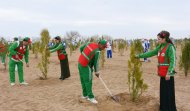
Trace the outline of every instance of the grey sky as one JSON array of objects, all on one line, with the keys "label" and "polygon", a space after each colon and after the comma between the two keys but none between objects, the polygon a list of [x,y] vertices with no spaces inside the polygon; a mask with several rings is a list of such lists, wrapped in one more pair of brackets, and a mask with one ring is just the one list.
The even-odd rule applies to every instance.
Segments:
[{"label": "grey sky", "polygon": [[10,37],[19,36],[40,36],[41,29],[47,28],[49,31],[51,36],[62,35],[69,31],[78,31],[82,35],[89,36],[97,34],[101,35],[106,34],[114,37],[115,38],[146,38],[144,37],[151,38],[151,37],[155,38],[158,32],[164,29],[169,31],[174,38],[178,38],[190,36],[190,0],[111,0],[47,0],[0,0],[0,36]]}]

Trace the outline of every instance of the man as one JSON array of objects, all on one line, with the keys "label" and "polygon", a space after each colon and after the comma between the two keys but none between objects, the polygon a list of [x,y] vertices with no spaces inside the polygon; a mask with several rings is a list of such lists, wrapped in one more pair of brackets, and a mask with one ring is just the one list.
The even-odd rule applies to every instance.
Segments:
[{"label": "man", "polygon": [[59,61],[60,59],[61,74],[60,78],[58,79],[63,80],[66,78],[69,78],[70,76],[70,72],[68,60],[67,54],[65,50],[65,46],[62,44],[61,39],[58,35],[56,38],[55,36],[55,42],[56,44],[52,47],[49,48],[50,52],[52,53],[56,51],[57,51],[58,57]]},{"label": "man", "polygon": [[[15,43],[16,41],[19,45],[19,42],[18,37],[14,37],[13,39]],[[17,64],[15,67],[15,71],[18,71]]]},{"label": "man", "polygon": [[85,98],[91,102],[95,104],[97,104],[98,103],[94,97],[92,90],[92,76],[93,68],[94,66],[95,74],[98,78],[99,76],[99,61],[100,51],[104,50],[106,47],[107,41],[103,39],[104,40],[100,40],[98,44],[93,42],[89,43],[86,44],[81,47],[80,48],[81,55],[80,56],[78,62],[78,68],[80,76],[81,85],[82,85],[83,94],[82,98]]},{"label": "man", "polygon": [[15,66],[19,67],[18,68],[18,73],[19,81],[21,85],[25,85],[29,84],[24,81],[23,72],[23,55],[25,58],[26,66],[29,67],[28,59],[29,53],[28,43],[29,45],[31,42],[30,38],[26,37],[22,40],[24,41],[19,42],[15,42],[10,46],[9,51],[9,68],[10,80],[11,86],[14,86],[15,84]]}]

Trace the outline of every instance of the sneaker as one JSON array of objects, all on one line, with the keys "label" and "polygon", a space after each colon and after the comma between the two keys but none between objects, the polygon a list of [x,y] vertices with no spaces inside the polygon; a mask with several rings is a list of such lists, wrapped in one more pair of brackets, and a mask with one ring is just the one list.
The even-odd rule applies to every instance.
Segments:
[{"label": "sneaker", "polygon": [[21,82],[23,83],[20,83],[20,85],[27,85],[29,84],[25,82]]},{"label": "sneaker", "polygon": [[148,62],[148,60],[144,60],[144,62]]},{"label": "sneaker", "polygon": [[98,100],[97,102],[95,98],[89,98],[86,100],[88,100],[93,103],[96,104],[98,103]]},{"label": "sneaker", "polygon": [[11,83],[10,83],[12,87],[13,85],[14,87],[15,83]]}]

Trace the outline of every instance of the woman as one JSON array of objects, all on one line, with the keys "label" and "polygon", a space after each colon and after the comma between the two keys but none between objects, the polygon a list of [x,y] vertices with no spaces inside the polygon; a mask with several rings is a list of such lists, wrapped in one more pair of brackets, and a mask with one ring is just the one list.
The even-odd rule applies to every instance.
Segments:
[{"label": "woman", "polygon": [[61,39],[58,35],[56,38],[55,36],[55,42],[56,44],[52,47],[49,48],[50,52],[52,53],[56,51],[57,51],[58,57],[60,61],[61,73],[61,77],[58,79],[63,80],[66,78],[69,78],[70,76],[70,72],[69,67],[67,54],[63,45],[61,41]]},{"label": "woman", "polygon": [[175,47],[169,37],[170,35],[171,34],[167,31],[161,31],[157,36],[159,45],[152,51],[147,52],[142,54],[137,55],[138,58],[146,58],[151,57],[157,55],[158,57],[158,74],[160,77],[160,111],[176,111],[175,96],[174,76],[175,72],[174,67],[175,69],[176,59],[176,52]]}]

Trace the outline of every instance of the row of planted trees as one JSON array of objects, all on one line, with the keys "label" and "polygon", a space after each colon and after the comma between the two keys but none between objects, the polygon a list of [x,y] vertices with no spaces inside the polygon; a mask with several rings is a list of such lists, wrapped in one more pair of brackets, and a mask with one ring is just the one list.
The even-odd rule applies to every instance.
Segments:
[{"label": "row of planted trees", "polygon": [[[136,101],[148,87],[148,86],[144,81],[142,77],[142,72],[141,68],[142,64],[139,59],[137,59],[135,58],[135,54],[138,54],[143,52],[142,44],[140,40],[134,40],[136,41],[132,41],[130,45],[130,57],[128,61],[128,86],[132,101]],[[39,64],[38,65],[43,75],[41,78],[42,79],[47,79],[47,76],[50,53],[49,52],[47,49],[47,45],[49,41],[50,38],[49,33],[47,30],[43,30],[41,34],[41,41],[34,44],[34,47],[36,47],[36,49],[34,48],[35,51],[39,50],[39,51],[41,54],[41,59]],[[186,77],[187,75],[187,74],[190,69],[190,41],[189,39],[182,42],[180,43],[184,43],[181,48],[180,64],[180,68],[184,70]],[[119,53],[121,53],[120,51],[122,50],[126,50],[127,48],[127,43],[123,41],[119,41],[118,43],[118,47]],[[105,59],[105,50],[101,52],[101,60],[100,58],[101,67],[104,67]],[[152,40],[151,42],[150,40],[150,47],[152,47],[151,49],[155,48],[156,46],[156,41]],[[116,42],[112,42],[112,45],[113,49],[117,47],[113,45]],[[92,39],[90,39],[90,42],[97,42],[96,40]],[[37,53],[36,51],[35,54]]]},{"label": "row of planted trees", "polygon": [[[139,59],[137,59],[135,58],[135,54],[142,53],[143,51],[142,45],[140,40],[136,40],[131,42],[130,47],[130,57],[128,61],[128,80],[127,80],[130,96],[131,94],[131,100],[134,101],[138,100],[138,99],[143,93],[143,92],[147,90],[148,86],[144,81],[142,77],[142,72],[141,68],[142,64]],[[50,36],[48,30],[44,29],[41,33],[41,40],[34,43],[32,48],[34,55],[35,53],[35,58],[38,58],[38,53],[40,53],[40,60],[38,66],[42,74],[42,76],[40,76],[40,79],[47,79],[48,68],[50,53],[47,49],[48,48],[48,44],[50,40]],[[190,72],[190,40],[188,39],[186,39],[183,41],[176,42],[181,45],[180,67],[180,68],[184,70],[185,76],[187,76],[188,72],[189,70]],[[112,41],[112,47],[113,53],[115,50],[117,46],[118,48],[118,53],[121,55],[123,55],[124,51],[127,50],[128,46],[126,41],[125,40],[121,40],[119,41]],[[101,67],[104,67],[105,61],[105,53],[106,51],[105,50],[101,52],[101,60],[100,58]],[[77,45],[77,47],[72,46],[72,44],[71,42],[69,47],[70,49],[70,56],[72,53],[72,51],[76,50],[81,44],[81,42],[80,41]],[[154,49],[156,46],[156,41],[154,40],[150,40],[150,50]],[[92,39],[90,39],[90,42],[97,42],[96,40]],[[8,44],[7,46],[7,52],[8,50]]]}]

